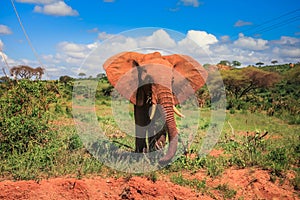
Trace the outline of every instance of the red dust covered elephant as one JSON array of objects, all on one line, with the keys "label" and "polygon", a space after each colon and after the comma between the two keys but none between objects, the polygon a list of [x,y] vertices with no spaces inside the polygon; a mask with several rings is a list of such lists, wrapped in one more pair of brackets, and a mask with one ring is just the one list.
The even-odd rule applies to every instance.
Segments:
[{"label": "red dust covered elephant", "polygon": [[[204,85],[207,77],[207,72],[199,63],[189,56],[176,54],[163,56],[158,52],[143,54],[135,52],[125,52],[116,55],[108,59],[103,65],[109,81],[121,95],[131,101],[134,105],[135,131],[136,133],[135,152],[145,152],[145,149],[153,150],[153,148],[158,147],[165,143],[167,131],[168,135],[169,145],[166,153],[159,161],[160,164],[164,164],[169,163],[176,153],[178,142],[178,131],[176,127],[176,123],[174,113],[183,116],[174,106],[183,102],[197,90]],[[153,122],[157,119],[157,115],[161,116],[164,120],[164,128],[157,131]],[[146,135],[148,132],[148,146],[147,148]]]}]

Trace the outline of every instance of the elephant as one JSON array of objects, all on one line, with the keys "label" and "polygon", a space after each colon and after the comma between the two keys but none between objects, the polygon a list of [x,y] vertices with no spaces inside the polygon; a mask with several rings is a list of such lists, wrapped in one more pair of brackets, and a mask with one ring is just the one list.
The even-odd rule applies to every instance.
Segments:
[{"label": "elephant", "polygon": [[[182,117],[184,117],[175,106],[183,102],[196,91],[205,84],[208,75],[206,70],[195,60],[189,56],[180,54],[166,55],[162,55],[158,52],[154,52],[146,54],[135,52],[123,52],[109,58],[104,62],[103,67],[105,70],[109,81],[121,95],[134,104],[135,134],[135,152],[139,153],[149,151],[160,149],[165,145],[167,136],[169,142],[168,149],[165,155],[159,159],[159,164],[163,165],[169,163],[176,154],[178,143],[178,132],[174,113]],[[158,119],[162,119],[163,125],[159,127],[156,123]],[[146,133],[148,133],[148,147],[146,140]]]}]

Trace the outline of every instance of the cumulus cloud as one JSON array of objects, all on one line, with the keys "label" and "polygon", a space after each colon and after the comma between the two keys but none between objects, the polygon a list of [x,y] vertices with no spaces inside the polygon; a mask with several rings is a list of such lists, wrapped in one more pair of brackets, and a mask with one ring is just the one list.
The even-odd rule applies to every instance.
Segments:
[{"label": "cumulus cloud", "polygon": [[99,34],[98,32],[98,36],[97,39],[101,40],[105,40],[110,38],[114,36],[114,35],[106,33],[107,32],[100,32]]},{"label": "cumulus cloud", "polygon": [[253,24],[254,23],[241,20],[238,20],[234,25],[234,27],[239,27],[253,25]]},{"label": "cumulus cloud", "polygon": [[[49,74],[58,77],[62,75],[66,75],[77,76],[79,72],[85,72],[87,76],[99,74],[104,72],[102,66],[105,61],[110,57],[121,52],[128,51],[138,51],[144,53],[155,51],[159,51],[163,54],[177,53],[189,55],[197,60],[202,64],[210,63],[211,64],[216,64],[222,60],[227,60],[231,61],[236,60],[242,63],[242,67],[249,65],[254,65],[258,62],[262,62],[266,64],[271,64],[270,62],[275,59],[280,63],[295,63],[299,61],[300,53],[299,46],[300,42],[299,38],[288,37],[284,36],[277,40],[270,41],[251,37],[240,34],[238,38],[234,40],[225,35],[218,38],[214,35],[205,31],[195,30],[190,30],[185,34],[179,35],[163,29],[148,31],[141,31],[139,35],[135,33],[131,34],[124,33],[116,35],[103,32],[98,34],[97,37],[100,41],[92,42],[87,44],[83,44],[65,41],[58,43],[56,53],[52,55],[43,55],[42,57],[46,67],[50,69]],[[27,60],[20,60],[19,63],[30,62]],[[0,39],[0,47],[4,46]]]},{"label": "cumulus cloud", "polygon": [[296,58],[300,59],[300,49],[298,48],[282,48],[276,47],[273,49],[273,53],[280,57]]},{"label": "cumulus cloud", "polygon": [[210,45],[214,44],[218,42],[218,40],[215,36],[204,31],[190,30],[187,34],[185,38],[178,42],[178,44],[179,48],[184,50],[185,52],[192,53],[190,54],[196,53],[200,55],[204,55],[209,54],[211,53],[210,49]]},{"label": "cumulus cloud", "polygon": [[50,3],[52,4],[47,4],[42,6],[38,6],[38,5],[34,7],[34,12],[41,13],[48,15],[61,16],[77,16],[79,15],[78,11],[74,10],[73,8],[69,6],[63,1],[57,1],[59,2]]},{"label": "cumulus cloud", "polygon": [[234,41],[233,45],[234,44],[237,47],[252,50],[264,50],[268,48],[268,41],[266,40],[261,39],[257,39],[250,37],[243,36],[245,35],[241,33],[240,32],[238,40]]},{"label": "cumulus cloud", "polygon": [[12,34],[12,32],[8,26],[0,24],[0,34],[3,35],[7,35]]},{"label": "cumulus cloud", "polygon": [[175,41],[171,38],[169,34],[163,30],[157,30],[150,36],[139,38],[138,41],[139,45],[142,46],[154,47],[159,45],[161,49],[162,48],[171,48],[176,46],[176,45]]},{"label": "cumulus cloud", "polygon": [[287,36],[281,36],[280,40],[276,40],[272,41],[273,43],[283,45],[294,45],[298,43],[300,43],[300,39],[298,38],[291,37]]},{"label": "cumulus cloud", "polygon": [[200,3],[198,0],[180,0],[180,2],[184,4],[186,6],[188,6],[199,7]]},{"label": "cumulus cloud", "polygon": [[230,40],[230,36],[226,35],[220,37],[221,42],[226,43],[224,42],[229,42]]},{"label": "cumulus cloud", "polygon": [[75,62],[71,62],[73,59],[76,63],[77,60],[83,60],[89,53],[93,47],[91,44],[85,45],[87,44],[78,44],[64,41],[64,42],[59,43],[57,46],[58,51],[62,57],[63,54],[64,56],[69,58],[69,60],[66,60],[73,64]]}]

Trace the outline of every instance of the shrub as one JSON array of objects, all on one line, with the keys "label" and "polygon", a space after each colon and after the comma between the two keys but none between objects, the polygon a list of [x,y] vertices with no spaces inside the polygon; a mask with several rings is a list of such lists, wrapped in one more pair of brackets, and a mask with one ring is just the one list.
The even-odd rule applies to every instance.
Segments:
[{"label": "shrub", "polygon": [[28,151],[29,147],[36,144],[43,145],[51,138],[51,132],[48,125],[49,113],[49,104],[55,101],[55,94],[47,90],[47,83],[40,81],[20,80],[20,81],[11,83],[11,85],[4,91],[0,97],[0,148],[1,156],[3,157],[12,153],[16,153],[21,154]]}]

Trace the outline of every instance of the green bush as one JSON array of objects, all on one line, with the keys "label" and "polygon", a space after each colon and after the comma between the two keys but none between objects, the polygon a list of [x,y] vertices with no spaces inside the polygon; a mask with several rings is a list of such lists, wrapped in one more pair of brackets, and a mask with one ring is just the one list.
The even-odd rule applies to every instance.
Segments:
[{"label": "green bush", "polygon": [[72,135],[69,139],[68,149],[71,151],[76,150],[82,148],[83,148],[83,144],[78,134],[73,134],[75,135]]},{"label": "green bush", "polygon": [[0,111],[1,109],[0,118],[0,156],[3,157],[12,153],[22,154],[28,150],[30,146],[39,145],[43,145],[47,143],[51,136],[51,132],[48,124],[49,116],[49,105],[55,101],[55,94],[47,90],[47,83],[40,81],[21,80],[17,82],[12,82],[0,96]]},{"label": "green bush", "polygon": [[272,168],[276,175],[280,174],[283,170],[287,169],[287,168],[289,164],[289,159],[287,150],[284,148],[276,148],[268,153],[267,157],[268,161],[268,165],[272,166]]}]

